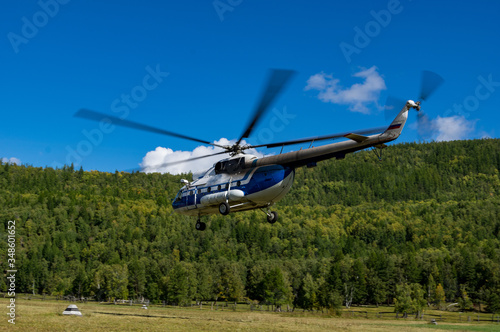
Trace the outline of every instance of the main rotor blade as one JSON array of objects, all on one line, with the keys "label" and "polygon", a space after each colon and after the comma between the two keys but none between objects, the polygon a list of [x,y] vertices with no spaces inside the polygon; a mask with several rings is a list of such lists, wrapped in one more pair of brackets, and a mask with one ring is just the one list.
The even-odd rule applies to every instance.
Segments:
[{"label": "main rotor blade", "polygon": [[264,89],[259,102],[253,114],[252,120],[250,122],[247,126],[245,131],[236,143],[237,146],[243,138],[248,138],[250,135],[253,129],[263,114],[268,108],[295,72],[296,71],[289,70],[275,69],[270,71],[270,72],[266,88]]},{"label": "main rotor blade", "polygon": [[444,81],[444,80],[441,76],[436,73],[429,71],[422,71],[421,86],[420,96],[420,100],[426,100]]},{"label": "main rotor blade", "polygon": [[216,146],[221,148],[225,148],[224,146],[220,145],[196,138],[180,134],[146,125],[131,121],[127,120],[121,119],[117,117],[93,111],[86,109],[81,109],[75,113],[74,116],[77,117],[99,122],[104,121],[116,125],[144,131],[156,133],[168,136],[171,136],[198,142],[209,145]]},{"label": "main rotor blade", "polygon": [[340,133],[329,135],[319,136],[300,139],[286,141],[282,142],[267,144],[249,146],[243,147],[246,149],[264,147],[270,148],[297,144],[309,142],[340,138],[345,136],[349,134],[370,134],[384,132],[387,128],[387,126],[382,127],[367,129],[363,130],[351,131]]},{"label": "main rotor blade", "polygon": [[210,157],[214,156],[229,153],[225,151],[221,151],[223,152],[218,152],[213,154],[196,157],[187,159],[170,162],[160,164],[141,168],[141,172],[151,167],[155,168],[159,168],[171,166],[173,165],[185,163]]}]

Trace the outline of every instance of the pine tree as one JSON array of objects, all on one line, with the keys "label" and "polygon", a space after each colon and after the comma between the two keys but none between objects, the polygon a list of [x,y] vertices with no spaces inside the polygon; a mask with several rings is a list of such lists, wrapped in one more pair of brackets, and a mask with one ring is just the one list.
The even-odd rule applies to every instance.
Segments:
[{"label": "pine tree", "polygon": [[465,285],[461,285],[460,298],[459,296],[458,302],[460,310],[464,311],[471,310],[473,306],[472,302],[467,293]]},{"label": "pine tree", "polygon": [[434,302],[438,307],[439,309],[443,309],[444,306],[446,302],[446,299],[444,290],[441,284],[439,283],[436,288],[435,293]]},{"label": "pine tree", "polygon": [[281,310],[282,305],[290,303],[291,297],[292,296],[290,284],[279,267],[274,267],[267,273],[262,283],[263,293],[264,291],[264,301],[267,303],[273,304],[277,310]]}]

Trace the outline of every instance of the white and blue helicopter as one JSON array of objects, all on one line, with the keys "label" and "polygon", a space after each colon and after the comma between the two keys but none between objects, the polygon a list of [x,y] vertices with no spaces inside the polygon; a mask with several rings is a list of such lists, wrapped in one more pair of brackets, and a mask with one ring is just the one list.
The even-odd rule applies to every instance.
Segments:
[{"label": "white and blue helicopter", "polygon": [[[269,209],[290,191],[294,180],[295,169],[302,166],[315,167],[317,162],[333,158],[343,159],[346,154],[372,147],[379,157],[382,150],[387,147],[385,143],[391,142],[399,137],[408,118],[408,113],[412,108],[420,112],[420,104],[442,83],[442,78],[437,74],[425,71],[422,76],[422,88],[419,101],[410,100],[399,102],[402,107],[389,126],[334,134],[260,145],[244,145],[240,144],[244,138],[248,138],[261,117],[295,72],[288,70],[272,70],[261,98],[251,120],[240,138],[232,145],[225,146],[112,116],[84,109],[79,110],[74,116],[96,121],[104,121],[117,125],[186,139],[222,148],[222,152],[160,165],[167,166],[178,163],[189,162],[216,155],[229,154],[229,158],[222,159],[192,182],[182,179],[183,186],[173,200],[172,205],[175,212],[190,216],[197,217],[196,229],[201,231],[206,229],[206,224],[200,220],[202,216],[217,213],[224,215],[234,212],[261,209],[266,214],[268,223],[275,223],[278,218],[278,213]],[[243,153],[247,149],[280,147],[311,142],[311,147],[294,151],[259,158],[253,155]],[[329,140],[344,138],[347,140],[312,148],[312,142]],[[425,118],[419,114],[419,120]]]}]

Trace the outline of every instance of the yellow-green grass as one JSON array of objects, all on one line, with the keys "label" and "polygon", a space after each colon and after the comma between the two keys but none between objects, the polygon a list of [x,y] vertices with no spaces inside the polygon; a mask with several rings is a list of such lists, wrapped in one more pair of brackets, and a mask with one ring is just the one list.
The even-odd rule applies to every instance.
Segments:
[{"label": "yellow-green grass", "polygon": [[457,323],[439,322],[437,326],[429,324],[430,319],[419,320],[409,319],[389,319],[388,315],[382,319],[373,318],[372,312],[389,311],[388,308],[369,308],[368,319],[359,313],[352,314],[344,310],[343,317],[333,317],[325,314],[297,311],[293,313],[280,313],[264,311],[250,311],[243,307],[236,311],[226,308],[212,311],[210,306],[181,308],[175,307],[150,306],[148,310],[141,309],[140,304],[135,306],[92,303],[75,303],[84,315],[80,317],[61,315],[64,310],[70,303],[66,301],[53,301],[29,300],[18,298],[16,302],[16,325],[8,323],[7,309],[8,299],[0,298],[0,306],[5,312],[1,315],[0,330],[61,331],[194,331],[400,331],[422,331],[432,329],[462,331],[500,331],[500,324],[483,322],[469,322]]},{"label": "yellow-green grass", "polygon": [[[498,314],[493,315],[489,313],[446,311],[428,308],[424,308],[423,320],[428,321],[432,319],[442,323],[464,323],[462,322],[478,323],[478,318],[480,323],[484,323],[496,325],[500,328],[500,324],[496,324],[496,322],[500,322],[500,315]],[[396,313],[394,313],[394,307],[382,306],[378,308],[373,306],[368,307],[353,307],[350,309],[343,309],[343,317],[363,317],[370,318],[391,319],[391,320],[396,318]],[[408,319],[415,319],[415,315],[409,315]]]}]

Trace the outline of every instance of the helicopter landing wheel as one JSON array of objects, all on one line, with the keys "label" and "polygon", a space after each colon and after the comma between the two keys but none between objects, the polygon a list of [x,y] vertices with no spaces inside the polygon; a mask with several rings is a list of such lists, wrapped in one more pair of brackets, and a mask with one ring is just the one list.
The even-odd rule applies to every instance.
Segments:
[{"label": "helicopter landing wheel", "polygon": [[203,231],[206,229],[206,223],[202,222],[199,220],[197,221],[195,226],[196,230]]},{"label": "helicopter landing wheel", "polygon": [[226,215],[229,214],[230,210],[230,207],[228,203],[224,202],[222,202],[219,206],[219,211],[222,215]]},{"label": "helicopter landing wheel", "polygon": [[272,224],[273,224],[277,221],[278,217],[278,216],[277,212],[273,211],[271,211],[271,212],[267,214],[267,221]]}]

